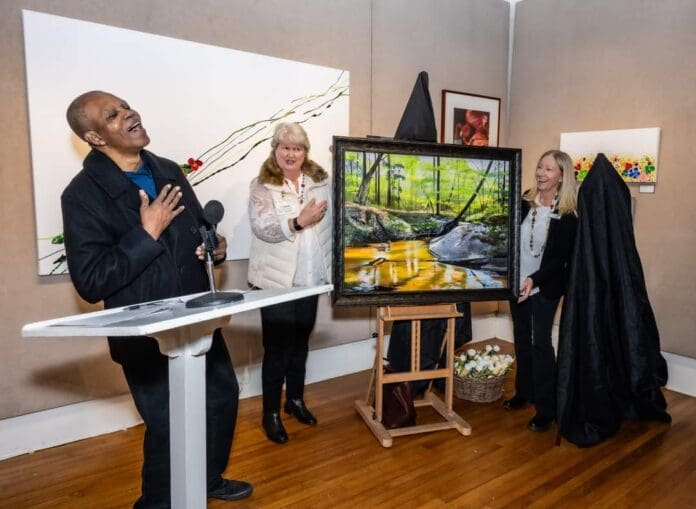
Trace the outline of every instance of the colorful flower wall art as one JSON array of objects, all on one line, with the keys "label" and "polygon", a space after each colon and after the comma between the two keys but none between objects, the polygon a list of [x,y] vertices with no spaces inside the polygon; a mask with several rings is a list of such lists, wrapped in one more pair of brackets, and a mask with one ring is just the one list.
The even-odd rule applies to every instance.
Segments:
[{"label": "colorful flower wall art", "polygon": [[660,136],[660,128],[633,129],[561,133],[561,139],[560,148],[569,154],[573,160],[576,177],[580,182],[586,177],[598,153],[603,152],[626,183],[655,183],[657,179],[658,155]]}]

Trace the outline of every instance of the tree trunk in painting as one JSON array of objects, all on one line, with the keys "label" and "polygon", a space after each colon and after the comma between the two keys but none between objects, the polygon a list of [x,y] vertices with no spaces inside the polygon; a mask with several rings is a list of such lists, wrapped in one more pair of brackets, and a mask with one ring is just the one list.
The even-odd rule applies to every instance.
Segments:
[{"label": "tree trunk in painting", "polygon": [[491,160],[488,165],[484,174],[476,189],[464,206],[458,215],[453,219],[446,225],[441,233],[442,236],[447,233],[451,230],[458,224],[459,220],[463,218],[471,205],[477,196],[483,185],[489,173],[492,168],[494,161]]},{"label": "tree trunk in painting", "polygon": [[391,195],[392,187],[392,178],[391,159],[389,155],[387,157],[387,191],[386,204],[387,208],[392,208],[392,193]]},{"label": "tree trunk in painting", "polygon": [[[369,188],[370,183],[375,173],[379,166],[384,154],[380,152],[377,156],[370,168],[364,176],[357,193],[355,200],[357,204],[366,205]],[[365,159],[365,154],[363,156]]]},{"label": "tree trunk in painting", "polygon": [[435,186],[436,190],[435,197],[436,206],[435,213],[436,215],[440,215],[441,209],[441,191],[440,156],[436,156],[434,162],[435,172]]}]

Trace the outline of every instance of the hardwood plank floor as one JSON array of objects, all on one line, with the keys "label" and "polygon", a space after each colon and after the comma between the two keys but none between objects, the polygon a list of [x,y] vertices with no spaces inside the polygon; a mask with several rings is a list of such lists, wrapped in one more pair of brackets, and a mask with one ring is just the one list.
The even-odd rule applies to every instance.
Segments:
[{"label": "hardwood plank floor", "polygon": [[[558,447],[554,446],[555,432],[533,433],[525,428],[534,411],[530,408],[511,413],[503,410],[500,403],[478,404],[455,399],[455,410],[472,425],[473,435],[466,437],[453,430],[396,438],[391,449],[382,449],[354,409],[353,401],[364,397],[368,379],[367,371],[307,386],[306,400],[321,422],[316,428],[305,427],[290,418],[284,419],[291,440],[281,447],[267,440],[260,427],[261,398],[250,398],[241,402],[228,476],[254,482],[255,492],[251,499],[239,502],[209,501],[209,507],[272,508],[502,508],[523,507],[546,508],[696,508],[696,398],[665,391],[674,423],[626,422],[617,435],[593,447],[581,449],[565,441]],[[103,509],[129,507],[138,496],[143,426],[13,458],[0,462],[0,508]],[[434,418],[419,412],[419,423]],[[510,381],[505,394],[510,395],[513,387]]]}]

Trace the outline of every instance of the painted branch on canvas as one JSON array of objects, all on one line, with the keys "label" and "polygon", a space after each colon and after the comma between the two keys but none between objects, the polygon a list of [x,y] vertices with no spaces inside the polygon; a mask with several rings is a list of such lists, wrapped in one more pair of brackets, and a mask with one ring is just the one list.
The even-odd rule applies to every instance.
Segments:
[{"label": "painted branch on canvas", "polygon": [[[65,110],[73,98],[88,90],[104,90],[128,99],[140,114],[153,141],[148,149],[179,163],[201,202],[216,199],[225,205],[225,214],[219,228],[228,240],[228,260],[248,258],[251,236],[247,212],[249,183],[256,174],[271,149],[268,142],[277,121],[302,122],[312,141],[312,158],[325,168],[331,165],[330,143],[332,134],[348,134],[349,114],[349,73],[343,70],[203,44],[31,11],[23,11],[38,261],[39,275],[66,273],[59,194],[80,169],[89,147],[71,133],[65,119]],[[129,69],[129,73],[114,73],[114,69]],[[278,86],[278,76],[284,77],[282,86]]]}]

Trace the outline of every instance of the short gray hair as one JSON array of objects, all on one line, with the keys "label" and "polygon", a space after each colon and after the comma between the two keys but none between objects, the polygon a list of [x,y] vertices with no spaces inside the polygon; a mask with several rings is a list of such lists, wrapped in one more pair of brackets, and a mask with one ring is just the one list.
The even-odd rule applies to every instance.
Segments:
[{"label": "short gray hair", "polygon": [[92,128],[86,115],[84,109],[86,104],[93,98],[98,95],[107,95],[107,93],[102,91],[94,90],[82,94],[73,100],[68,107],[66,114],[67,122],[75,134],[80,138],[84,140],[84,134]]}]

